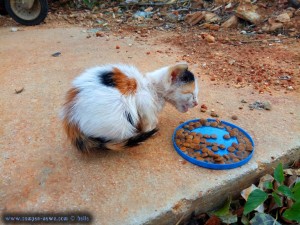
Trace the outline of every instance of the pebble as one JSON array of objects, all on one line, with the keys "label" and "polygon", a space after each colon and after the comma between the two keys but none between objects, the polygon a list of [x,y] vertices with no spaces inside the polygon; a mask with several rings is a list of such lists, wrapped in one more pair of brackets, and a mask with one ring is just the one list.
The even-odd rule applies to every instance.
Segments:
[{"label": "pebble", "polygon": [[11,32],[17,32],[18,30],[18,28],[14,27],[12,27],[11,30]]},{"label": "pebble", "polygon": [[212,111],[210,115],[213,117],[219,117],[217,113],[213,111]]},{"label": "pebble", "polygon": [[239,118],[235,115],[234,114],[231,118],[233,119],[231,120],[237,120]]},{"label": "pebble", "polygon": [[56,52],[52,54],[53,57],[57,57],[61,55],[61,52]]}]

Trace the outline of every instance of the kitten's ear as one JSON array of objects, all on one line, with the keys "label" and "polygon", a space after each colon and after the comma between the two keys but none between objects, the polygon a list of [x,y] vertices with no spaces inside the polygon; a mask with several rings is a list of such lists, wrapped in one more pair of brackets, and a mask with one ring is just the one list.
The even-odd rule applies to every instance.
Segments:
[{"label": "kitten's ear", "polygon": [[170,67],[169,70],[169,81],[173,84],[177,79],[180,75],[188,69],[188,65],[185,63],[181,63]]}]

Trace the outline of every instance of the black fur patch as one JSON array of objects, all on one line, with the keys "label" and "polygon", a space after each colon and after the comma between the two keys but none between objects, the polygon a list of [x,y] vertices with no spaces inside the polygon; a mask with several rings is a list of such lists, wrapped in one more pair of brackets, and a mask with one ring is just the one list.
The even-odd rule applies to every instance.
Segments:
[{"label": "black fur patch", "polygon": [[93,137],[89,137],[90,140],[101,143],[106,143],[110,141],[110,140],[107,139],[102,137],[96,137],[98,138]]},{"label": "black fur patch", "polygon": [[79,138],[76,138],[75,143],[75,145],[77,148],[78,149],[81,151],[85,151],[85,145],[83,140]]},{"label": "black fur patch", "polygon": [[156,128],[148,132],[141,133],[133,137],[129,138],[125,146],[130,147],[136,146],[140,143],[144,141],[149,138],[157,132],[159,130]]},{"label": "black fur patch", "polygon": [[188,83],[193,82],[195,81],[194,74],[188,70],[184,71],[179,77],[179,79],[181,82]]},{"label": "black fur patch", "polygon": [[134,124],[131,114],[129,112],[125,111],[125,114],[127,119],[132,126],[134,126]]},{"label": "black fur patch", "polygon": [[113,79],[114,73],[110,71],[106,72],[105,72],[98,75],[100,79],[100,81],[103,85],[111,87],[115,87],[116,85]]},{"label": "black fur patch", "polygon": [[93,147],[96,149],[98,149],[109,150],[107,149],[105,144],[111,140],[101,137],[96,137],[98,138],[92,137],[88,137],[89,141],[92,141],[93,143]]}]

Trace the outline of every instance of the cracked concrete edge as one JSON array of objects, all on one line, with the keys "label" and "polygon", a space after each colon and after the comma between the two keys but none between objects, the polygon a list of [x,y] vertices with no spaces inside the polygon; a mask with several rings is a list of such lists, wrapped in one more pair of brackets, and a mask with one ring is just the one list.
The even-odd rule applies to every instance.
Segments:
[{"label": "cracked concrete edge", "polygon": [[258,167],[250,171],[246,175],[242,173],[240,176],[235,178],[234,182],[230,181],[216,187],[212,190],[210,190],[203,195],[191,200],[183,199],[178,202],[170,209],[162,213],[155,218],[150,219],[142,225],[158,225],[156,224],[165,225],[173,225],[178,223],[178,221],[182,221],[186,220],[190,217],[192,213],[199,214],[205,212],[211,211],[221,206],[230,195],[234,198],[239,196],[241,191],[259,180],[260,177],[268,173],[272,174],[275,168],[280,161],[284,165],[288,165],[296,160],[300,159],[300,145],[291,149],[284,155],[278,158],[268,162],[263,163],[259,163]]}]

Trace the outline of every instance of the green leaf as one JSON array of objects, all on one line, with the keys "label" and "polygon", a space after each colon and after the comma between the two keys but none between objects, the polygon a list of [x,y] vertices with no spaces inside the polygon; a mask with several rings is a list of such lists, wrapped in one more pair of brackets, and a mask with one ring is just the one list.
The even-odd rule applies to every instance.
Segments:
[{"label": "green leaf", "polygon": [[291,199],[295,199],[294,198],[293,194],[289,187],[285,186],[286,185],[283,185],[279,186],[277,190],[279,190],[277,191],[283,193],[283,194]]},{"label": "green leaf", "polygon": [[273,189],[273,185],[271,181],[267,181],[265,182],[264,183],[264,187],[267,189]]},{"label": "green leaf", "polygon": [[280,197],[274,192],[273,191],[272,195],[274,199],[274,200],[279,207],[283,206],[282,205],[282,202]]},{"label": "green leaf", "polygon": [[277,167],[275,168],[274,173],[274,177],[277,182],[281,184],[283,184],[284,179],[284,175],[282,163],[279,163]]},{"label": "green leaf", "polygon": [[231,202],[231,197],[227,199],[227,200],[223,206],[223,207],[213,212],[213,215],[219,216],[218,217],[227,215],[229,214],[229,210]]},{"label": "green leaf", "polygon": [[292,192],[294,197],[296,201],[300,201],[300,182],[297,182],[292,189]]},{"label": "green leaf", "polygon": [[254,217],[251,219],[250,224],[253,225],[281,225],[280,223],[276,221],[273,217],[268,214],[262,213],[256,213]]},{"label": "green leaf", "polygon": [[250,225],[250,222],[248,218],[244,215],[242,215],[242,217],[241,222],[245,225]]},{"label": "green leaf", "polygon": [[219,217],[223,223],[228,224],[233,224],[237,222],[238,220],[238,219],[237,215],[233,215],[232,212],[229,212],[228,214],[221,216],[219,216]]},{"label": "green leaf", "polygon": [[283,213],[283,217],[289,220],[293,220],[299,222],[300,222],[300,202],[295,202],[290,209],[288,209]]},{"label": "green leaf", "polygon": [[243,214],[245,215],[252,211],[256,208],[266,200],[268,196],[266,193],[259,189],[255,189],[255,190],[251,192],[249,196],[245,205]]}]

